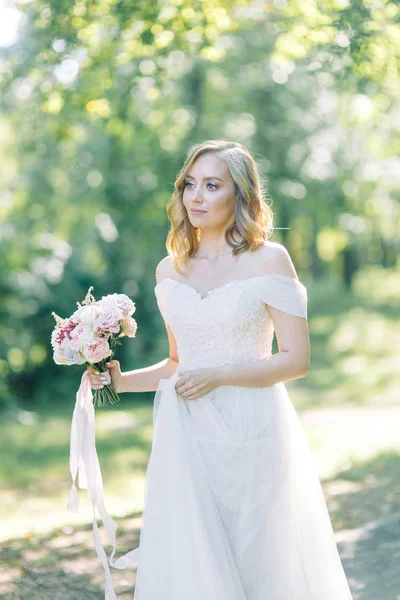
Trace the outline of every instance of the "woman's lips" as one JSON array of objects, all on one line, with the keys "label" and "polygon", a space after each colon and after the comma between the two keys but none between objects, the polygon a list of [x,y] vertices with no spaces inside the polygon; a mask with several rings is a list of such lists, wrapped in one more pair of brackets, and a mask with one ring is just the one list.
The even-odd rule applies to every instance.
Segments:
[{"label": "woman's lips", "polygon": [[201,214],[205,214],[206,212],[207,211],[203,211],[192,209],[191,208],[191,213],[196,215]]}]

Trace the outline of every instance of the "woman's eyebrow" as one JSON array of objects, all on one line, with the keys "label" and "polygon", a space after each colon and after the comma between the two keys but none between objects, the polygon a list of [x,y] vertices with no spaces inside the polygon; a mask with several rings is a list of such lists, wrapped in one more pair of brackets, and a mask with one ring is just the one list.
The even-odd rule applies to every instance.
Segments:
[{"label": "woman's eyebrow", "polygon": [[[220,181],[223,182],[223,180],[218,177],[214,176],[203,177],[203,181],[208,180],[215,179]],[[186,178],[195,179],[194,177],[190,175],[186,175]]]}]

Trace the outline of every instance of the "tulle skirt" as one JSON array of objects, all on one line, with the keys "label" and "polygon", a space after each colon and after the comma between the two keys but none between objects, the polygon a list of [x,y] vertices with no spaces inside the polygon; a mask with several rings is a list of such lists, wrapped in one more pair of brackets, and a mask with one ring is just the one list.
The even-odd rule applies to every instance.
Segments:
[{"label": "tulle skirt", "polygon": [[155,394],[153,413],[153,444],[146,475],[143,518],[139,546],[110,565],[121,569],[131,564],[138,567],[133,600],[353,600],[338,552],[329,515],[314,461],[295,410],[283,383],[261,388],[221,386],[199,400],[185,402],[175,389],[177,373],[169,379],[162,379]]}]

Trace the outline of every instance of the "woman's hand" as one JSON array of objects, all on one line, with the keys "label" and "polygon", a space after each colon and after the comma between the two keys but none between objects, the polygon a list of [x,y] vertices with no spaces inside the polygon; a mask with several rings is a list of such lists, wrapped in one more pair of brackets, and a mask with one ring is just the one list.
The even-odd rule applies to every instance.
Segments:
[{"label": "woman's hand", "polygon": [[102,373],[93,367],[87,366],[87,370],[89,371],[89,378],[91,385],[92,389],[102,389],[104,385],[112,384],[116,392],[119,393],[119,386],[121,381],[122,375],[120,368],[120,364],[118,360],[113,360],[105,364],[108,366],[108,370]]},{"label": "woman's hand", "polygon": [[179,376],[175,384],[175,390],[181,395],[184,400],[196,400],[220,386],[218,378],[218,370],[214,368],[203,368],[203,369],[183,371],[181,370],[177,371]]}]

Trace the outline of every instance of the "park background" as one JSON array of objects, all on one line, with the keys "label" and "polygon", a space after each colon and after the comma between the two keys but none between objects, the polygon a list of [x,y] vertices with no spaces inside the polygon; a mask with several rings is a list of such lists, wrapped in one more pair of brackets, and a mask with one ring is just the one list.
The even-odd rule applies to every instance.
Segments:
[{"label": "park background", "polygon": [[[53,363],[50,336],[55,323],[51,311],[67,318],[93,285],[96,299],[113,292],[128,294],[136,304],[137,336],[117,349],[123,371],[152,365],[167,356],[167,337],[154,294],[156,264],[166,255],[165,240],[169,227],[166,210],[176,176],[191,145],[206,139],[227,138],[246,144],[258,162],[274,213],[276,230],[272,239],[286,245],[308,293],[312,365],[306,378],[286,384],[313,452],[354,600],[391,600],[400,595],[399,351],[400,343],[399,299],[400,85],[400,7],[386,0],[276,0],[272,2],[201,0],[140,1],[120,0],[0,0],[0,175],[0,334],[0,512],[0,596],[12,600],[103,599],[103,572],[93,547],[90,504],[83,489],[79,516],[65,510],[69,487],[69,436],[73,407],[83,368],[64,368]],[[104,479],[106,505],[118,524],[118,555],[138,545],[145,472],[151,446],[153,393],[122,395],[120,404],[96,410],[97,448]],[[120,599],[131,600],[135,573],[112,571]]]}]

